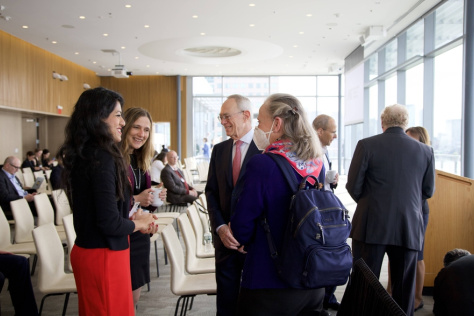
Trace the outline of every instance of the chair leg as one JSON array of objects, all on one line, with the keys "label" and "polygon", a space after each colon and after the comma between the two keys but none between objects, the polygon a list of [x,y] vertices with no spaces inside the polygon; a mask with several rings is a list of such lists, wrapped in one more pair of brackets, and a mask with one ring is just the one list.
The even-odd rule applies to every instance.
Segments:
[{"label": "chair leg", "polygon": [[35,271],[36,266],[38,257],[37,258],[37,254],[34,255],[33,263],[32,267],[31,276],[33,276]]},{"label": "chair leg", "polygon": [[147,283],[147,291],[150,292],[150,283]]},{"label": "chair leg", "polygon": [[160,276],[159,271],[158,253],[157,245],[157,241],[156,240],[154,241],[155,255],[156,263],[157,277],[159,277]]},{"label": "chair leg", "polygon": [[191,299],[191,303],[189,309],[190,310],[191,310],[193,305],[194,299],[194,295]]},{"label": "chair leg", "polygon": [[70,294],[71,293],[66,293],[65,301],[64,303],[63,312],[62,316],[65,316],[66,315],[67,305],[68,307],[68,302]]},{"label": "chair leg", "polygon": [[167,256],[166,249],[164,249],[164,255],[165,261],[165,265],[168,265],[168,261]]},{"label": "chair leg", "polygon": [[62,295],[66,293],[54,293],[52,294],[48,294],[43,297],[40,305],[39,316],[41,315],[45,300],[47,297],[52,296]]}]

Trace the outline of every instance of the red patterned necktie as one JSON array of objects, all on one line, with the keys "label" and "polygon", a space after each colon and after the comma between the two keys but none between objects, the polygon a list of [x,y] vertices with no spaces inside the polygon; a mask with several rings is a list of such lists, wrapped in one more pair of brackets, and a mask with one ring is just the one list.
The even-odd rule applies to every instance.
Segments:
[{"label": "red patterned necktie", "polygon": [[233,179],[233,185],[235,186],[237,180],[239,176],[241,165],[241,152],[240,147],[243,142],[241,140],[237,140],[235,144],[235,153],[233,161],[232,169]]}]

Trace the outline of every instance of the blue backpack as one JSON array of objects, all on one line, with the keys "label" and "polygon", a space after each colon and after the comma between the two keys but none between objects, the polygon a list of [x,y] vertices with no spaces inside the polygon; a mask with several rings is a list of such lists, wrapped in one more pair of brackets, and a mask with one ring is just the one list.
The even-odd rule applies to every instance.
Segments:
[{"label": "blue backpack", "polygon": [[[282,249],[279,253],[276,248],[265,215],[261,222],[266,234],[272,258],[273,258],[280,278],[290,287],[300,289],[312,289],[346,284],[352,267],[352,255],[350,247],[347,242],[351,228],[348,211],[332,191],[319,190],[317,179],[312,176],[305,177],[299,184],[292,168],[285,158],[279,155],[269,154],[278,164],[294,193],[290,206],[287,225],[283,237]],[[308,177],[314,178],[316,185],[307,184]]]}]

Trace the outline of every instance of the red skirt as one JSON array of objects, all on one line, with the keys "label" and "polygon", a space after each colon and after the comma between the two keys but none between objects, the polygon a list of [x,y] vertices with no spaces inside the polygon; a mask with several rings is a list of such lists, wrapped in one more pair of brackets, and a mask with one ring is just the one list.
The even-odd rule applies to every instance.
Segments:
[{"label": "red skirt", "polygon": [[132,294],[130,270],[130,256],[129,249],[118,251],[111,250],[107,248],[87,249],[75,245],[72,250],[71,255],[71,261],[77,288],[79,307],[79,315],[108,315],[112,316],[119,315],[134,315],[134,307]]}]

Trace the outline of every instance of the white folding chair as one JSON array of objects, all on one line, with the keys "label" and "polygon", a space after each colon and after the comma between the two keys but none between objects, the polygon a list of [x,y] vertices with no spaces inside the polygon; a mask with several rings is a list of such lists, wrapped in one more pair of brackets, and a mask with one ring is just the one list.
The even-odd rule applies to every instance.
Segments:
[{"label": "white folding chair", "polygon": [[73,248],[75,243],[76,235],[73,222],[73,216],[74,215],[70,214],[63,217],[62,220],[66,235],[66,239],[68,250],[68,267],[71,272],[73,271],[72,268],[70,257]]},{"label": "white folding chair", "polygon": [[[185,265],[187,273],[192,274],[211,273],[215,272],[215,257],[203,258],[197,257],[196,252],[196,238],[192,227],[187,214],[183,213],[177,218],[178,222],[183,238],[185,242],[186,250],[186,263]],[[213,245],[208,245],[211,247]]]},{"label": "white folding chair", "polygon": [[34,255],[34,259],[31,274],[33,275],[35,270],[37,259],[36,253],[36,248],[33,242],[28,242],[22,243],[12,244],[11,239],[11,233],[10,226],[5,216],[3,211],[0,206],[0,250],[17,254],[23,254]]},{"label": "white folding chair", "polygon": [[34,226],[34,220],[33,215],[27,201],[24,198],[9,202],[10,204],[15,222],[14,242],[17,243],[33,242],[32,233]]},{"label": "white folding chair", "polygon": [[18,170],[15,174],[15,175],[18,179],[19,180],[21,185],[24,187],[25,187],[25,182],[23,174],[24,173],[20,170]]},{"label": "white folding chair", "polygon": [[25,187],[32,188],[35,182],[35,178],[31,169],[32,168],[22,168],[23,172],[24,183]]},{"label": "white folding chair", "polygon": [[40,263],[38,282],[38,289],[45,295],[42,299],[39,312],[41,314],[44,304],[46,298],[53,295],[66,295],[62,315],[66,315],[67,306],[70,294],[77,292],[74,276],[73,274],[66,274],[64,271],[64,253],[62,245],[53,223],[49,223],[34,229],[32,233],[37,250]]},{"label": "white folding chair", "polygon": [[205,294],[209,295],[216,294],[217,287],[215,277],[215,273],[195,274],[191,275],[185,273],[185,264],[183,250],[175,230],[172,225],[168,225],[163,229],[162,234],[163,241],[171,263],[171,273],[170,288],[172,293],[178,296],[180,296],[177,302],[175,312],[175,316],[177,315],[180,304],[180,300],[182,302],[180,315],[186,315],[188,307],[189,299],[194,299],[195,296],[201,294]]},{"label": "white folding chair", "polygon": [[62,225],[63,221],[62,220],[63,217],[68,215],[72,213],[70,206],[69,201],[64,190],[60,189],[56,190],[52,190],[52,197],[54,205],[56,210],[55,223],[57,225]]},{"label": "white folding chair", "polygon": [[[54,224],[54,211],[48,196],[44,193],[41,193],[34,196],[34,201],[36,209],[38,216],[38,220],[37,225],[40,226],[50,223]],[[66,234],[64,230],[64,225],[54,226],[61,240],[66,240]]]},{"label": "white folding chair", "polygon": [[197,164],[197,168],[199,176],[199,181],[202,182],[207,182],[209,168],[209,164],[207,161],[203,161]]},{"label": "white folding chair", "polygon": [[202,224],[196,207],[193,203],[192,205],[188,207],[187,212],[189,218],[195,233],[196,241],[196,253],[197,257],[202,258],[207,258],[215,256],[215,251],[213,247],[212,247],[211,251],[207,251],[205,248],[203,236],[204,232]]}]

